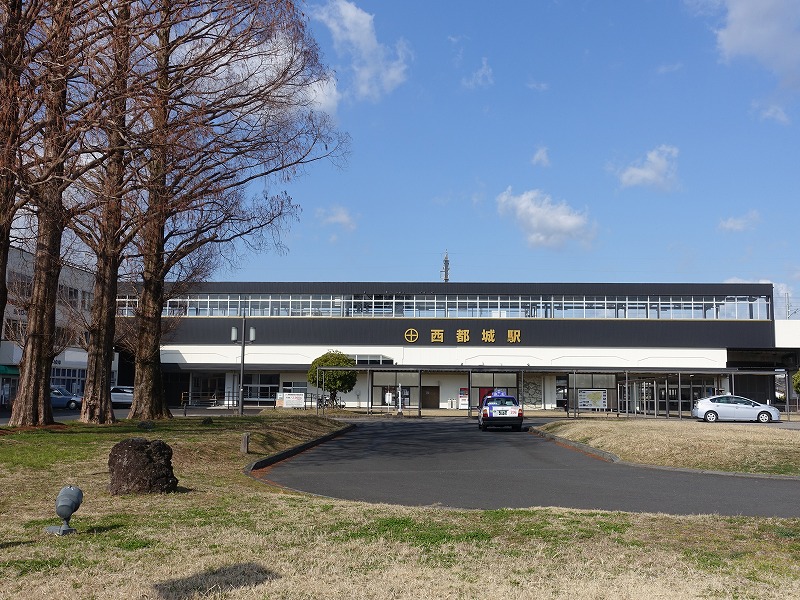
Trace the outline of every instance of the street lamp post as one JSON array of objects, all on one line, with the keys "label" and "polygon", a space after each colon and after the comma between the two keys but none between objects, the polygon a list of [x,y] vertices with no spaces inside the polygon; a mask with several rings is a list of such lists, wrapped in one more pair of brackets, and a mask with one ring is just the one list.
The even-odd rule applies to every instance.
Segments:
[{"label": "street lamp post", "polygon": [[[246,323],[246,309],[240,306],[242,314],[241,336],[236,326],[231,327],[231,342],[241,342],[241,356],[240,369],[239,388],[238,411],[239,415],[243,416],[244,387],[243,378],[244,380],[245,358],[245,347],[246,343],[251,343],[255,341],[256,334],[255,327],[250,327],[247,331]],[[247,340],[245,336],[245,331],[248,332]]]}]

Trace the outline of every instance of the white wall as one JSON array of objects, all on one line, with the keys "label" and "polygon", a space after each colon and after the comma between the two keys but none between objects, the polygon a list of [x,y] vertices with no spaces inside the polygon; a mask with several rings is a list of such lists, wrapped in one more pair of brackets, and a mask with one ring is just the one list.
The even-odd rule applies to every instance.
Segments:
[{"label": "white wall", "polygon": [[[534,367],[549,367],[639,369],[645,368],[704,369],[726,368],[727,349],[645,348],[489,348],[476,348],[472,350],[464,348],[417,347],[410,349],[403,347],[343,346],[337,349],[346,354],[382,354],[393,359],[398,366],[410,365],[431,367],[460,365],[465,366],[495,366],[499,368]],[[162,348],[162,362],[185,365],[204,364],[237,365],[241,359],[241,347],[229,344],[180,346],[166,343]],[[251,369],[278,364],[296,364],[305,368],[316,358],[329,350],[325,346],[265,346],[253,345],[246,347],[245,364]]]},{"label": "white wall", "polygon": [[775,324],[776,348],[795,348],[800,347],[800,320],[777,320]]},{"label": "white wall", "polygon": [[544,407],[548,409],[556,407],[556,374],[545,375],[544,380]]},{"label": "white wall", "polygon": [[439,408],[446,409],[450,408],[451,400],[452,399],[454,407],[458,409],[458,401],[461,388],[469,388],[469,378],[467,373],[422,373],[421,386],[435,386],[439,388]]}]

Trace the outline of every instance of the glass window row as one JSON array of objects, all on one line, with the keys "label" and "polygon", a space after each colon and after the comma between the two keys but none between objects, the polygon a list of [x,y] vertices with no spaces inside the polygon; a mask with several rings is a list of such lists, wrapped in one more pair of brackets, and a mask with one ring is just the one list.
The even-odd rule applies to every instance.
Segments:
[{"label": "glass window row", "polygon": [[[204,294],[172,299],[164,306],[163,316],[188,316],[193,317],[216,316],[293,317],[424,318],[522,318],[545,319],[668,319],[772,320],[771,296],[568,296],[564,295],[542,296],[440,296],[292,295],[288,294],[243,296],[222,294]],[[137,302],[134,295],[118,298],[118,315],[134,316]]]}]

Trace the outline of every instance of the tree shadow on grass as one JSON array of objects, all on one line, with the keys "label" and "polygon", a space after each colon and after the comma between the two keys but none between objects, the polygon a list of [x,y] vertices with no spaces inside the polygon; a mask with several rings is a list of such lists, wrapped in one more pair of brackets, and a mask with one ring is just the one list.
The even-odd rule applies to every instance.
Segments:
[{"label": "tree shadow on grass", "polygon": [[18,546],[29,545],[33,544],[33,541],[27,540],[25,541],[10,541],[0,542],[0,550],[16,547]]},{"label": "tree shadow on grass", "polygon": [[239,588],[257,585],[269,580],[276,579],[280,576],[257,563],[249,562],[247,563],[239,563],[205,571],[181,578],[173,579],[158,583],[153,586],[158,598],[165,600],[183,600],[194,597],[199,593],[204,596],[216,592],[224,592]]}]

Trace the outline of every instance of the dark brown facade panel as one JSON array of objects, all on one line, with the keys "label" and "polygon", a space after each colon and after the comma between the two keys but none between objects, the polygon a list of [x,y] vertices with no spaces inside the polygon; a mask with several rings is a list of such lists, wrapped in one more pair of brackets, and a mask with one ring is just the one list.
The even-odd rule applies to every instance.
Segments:
[{"label": "dark brown facade panel", "polygon": [[535,295],[614,296],[724,296],[767,296],[772,298],[773,284],[747,283],[535,283],[397,282],[208,282],[198,284],[189,291],[193,293],[223,294],[232,297],[260,294],[334,294],[377,295]]},{"label": "dark brown facade panel", "polygon": [[[461,346],[478,347],[575,347],[640,348],[653,347],[676,348],[730,348],[771,349],[775,347],[774,324],[769,321],[677,321],[620,320],[616,319],[601,320],[477,319],[328,318],[278,317],[254,317],[247,320],[247,326],[256,328],[256,345],[325,345],[335,348],[339,345],[453,347]],[[208,345],[230,343],[231,327],[241,327],[241,319],[234,317],[186,317],[165,343]]]}]

